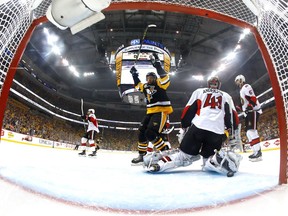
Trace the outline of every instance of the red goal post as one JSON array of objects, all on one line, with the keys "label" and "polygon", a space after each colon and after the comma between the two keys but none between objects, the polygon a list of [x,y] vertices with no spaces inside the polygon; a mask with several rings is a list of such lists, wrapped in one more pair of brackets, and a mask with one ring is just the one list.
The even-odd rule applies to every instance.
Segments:
[{"label": "red goal post", "polygon": [[[287,137],[288,89],[288,44],[287,37],[288,21],[287,12],[288,4],[286,0],[235,0],[231,1],[215,0],[153,0],[149,1],[135,0],[112,0],[110,5],[106,10],[125,10],[129,9],[150,10],[161,10],[196,15],[205,17],[232,24],[244,28],[249,28],[253,33],[267,68],[273,89],[277,111],[280,136],[280,161],[279,184],[287,183],[288,171]],[[45,16],[47,9],[51,3],[51,0],[43,0],[40,5],[35,6],[34,3],[40,1],[28,0],[24,1],[20,0],[7,0],[0,3],[0,81],[0,126],[2,127],[4,114],[9,93],[12,82],[23,53],[35,27],[42,22],[48,21]]]}]

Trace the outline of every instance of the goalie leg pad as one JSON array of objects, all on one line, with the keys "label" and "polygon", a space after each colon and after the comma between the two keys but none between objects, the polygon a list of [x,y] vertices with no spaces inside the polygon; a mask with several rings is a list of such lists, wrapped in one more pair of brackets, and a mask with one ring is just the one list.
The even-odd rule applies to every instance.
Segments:
[{"label": "goalie leg pad", "polygon": [[[163,156],[159,162],[157,163],[159,166],[159,170],[156,171],[162,172],[167,170],[172,169],[179,167],[183,167],[191,165],[193,162],[198,160],[202,157],[199,155],[190,155],[185,153],[180,150],[170,155]],[[168,150],[167,152],[169,152]]]},{"label": "goalie leg pad", "polygon": [[147,154],[143,156],[144,167],[148,167],[149,168],[152,164],[156,164],[160,161],[162,157],[174,154],[179,152],[179,150],[177,149],[169,149],[171,150],[159,151],[147,152]]},{"label": "goalie leg pad", "polygon": [[155,151],[151,152],[147,152],[146,156],[145,154],[143,158],[143,163],[144,167],[148,167],[149,168],[152,164],[156,164],[163,156],[162,152],[160,151]]},{"label": "goalie leg pad", "polygon": [[220,152],[217,152],[211,157],[206,162],[203,168],[203,171],[212,171],[227,175],[228,176],[229,175],[234,176],[230,173],[236,173],[238,170],[240,163],[241,159],[242,161],[242,156],[238,154],[231,151],[226,152],[222,150],[218,151]]}]

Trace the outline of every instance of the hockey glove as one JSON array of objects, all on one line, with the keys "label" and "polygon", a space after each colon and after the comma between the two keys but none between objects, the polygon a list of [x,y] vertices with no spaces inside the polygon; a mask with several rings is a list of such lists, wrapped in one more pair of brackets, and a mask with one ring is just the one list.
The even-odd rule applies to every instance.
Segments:
[{"label": "hockey glove", "polygon": [[81,118],[84,120],[86,120],[86,115],[81,115]]},{"label": "hockey glove", "polygon": [[248,104],[245,111],[246,114],[249,112],[253,111],[253,106],[250,104]]},{"label": "hockey glove", "polygon": [[135,67],[134,65],[130,70],[130,72],[132,75],[133,76],[138,76],[138,72],[136,68]]},{"label": "hockey glove", "polygon": [[154,55],[150,55],[150,59],[151,63],[153,66],[153,67],[158,68],[156,67],[161,67],[161,63],[159,58],[157,54],[155,53],[152,54]]}]

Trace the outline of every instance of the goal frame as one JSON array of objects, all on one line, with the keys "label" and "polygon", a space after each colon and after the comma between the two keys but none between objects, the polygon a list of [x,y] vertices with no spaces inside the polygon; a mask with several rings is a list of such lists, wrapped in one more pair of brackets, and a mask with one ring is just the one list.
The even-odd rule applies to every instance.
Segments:
[{"label": "goal frame", "polygon": [[[280,137],[280,157],[279,184],[287,184],[288,169],[287,164],[288,159],[287,146],[287,123],[285,106],[276,70],[273,65],[273,62],[262,38],[256,27],[248,23],[224,14],[217,13],[216,11],[207,10],[207,9],[194,8],[190,6],[185,6],[171,3],[167,4],[156,2],[116,2],[112,2],[109,7],[103,11],[122,10],[160,10],[195,15],[216,20],[238,26],[242,28],[249,28],[253,34],[260,50],[268,72],[270,78],[276,105]],[[48,21],[45,16],[34,20],[26,32],[14,55],[6,75],[5,81],[4,81],[0,97],[1,106],[0,107],[0,125],[2,129],[5,109],[13,79],[22,56],[29,41],[35,29],[39,24]]]}]

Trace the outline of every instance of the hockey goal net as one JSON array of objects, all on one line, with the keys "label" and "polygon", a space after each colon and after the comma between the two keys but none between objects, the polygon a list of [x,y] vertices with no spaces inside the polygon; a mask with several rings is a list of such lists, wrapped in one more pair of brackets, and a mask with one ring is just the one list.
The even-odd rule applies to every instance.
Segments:
[{"label": "hockey goal net", "polygon": [[[112,0],[110,6],[105,10],[121,10],[130,9],[153,10],[160,10],[171,11],[202,16],[233,24],[242,27],[250,28],[254,35],[260,49],[268,71],[271,81],[277,109],[280,135],[280,161],[279,184],[287,183],[288,171],[287,137],[288,89],[288,5],[287,0],[205,0],[154,0],[149,1],[135,0]],[[46,20],[45,14],[52,0],[44,0],[40,1],[30,0],[3,0],[0,4],[0,91],[0,123],[1,129],[6,104],[13,78],[22,55],[35,27],[42,21]]]}]

